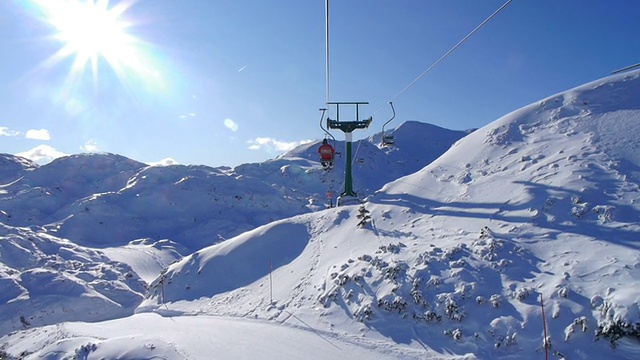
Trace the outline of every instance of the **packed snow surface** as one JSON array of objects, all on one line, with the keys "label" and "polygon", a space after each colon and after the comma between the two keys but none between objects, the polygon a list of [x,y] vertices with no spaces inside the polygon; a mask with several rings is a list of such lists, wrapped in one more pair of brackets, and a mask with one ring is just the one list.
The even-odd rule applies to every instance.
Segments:
[{"label": "packed snow surface", "polygon": [[6,357],[47,358],[288,359],[368,358],[383,359],[538,359],[545,356],[545,343],[551,359],[640,358],[640,223],[640,71],[605,78],[550,97],[513,112],[474,132],[453,132],[417,122],[405,122],[395,130],[396,147],[379,149],[380,135],[358,143],[354,163],[356,191],[365,199],[362,204],[325,209],[325,192],[340,193],[342,163],[329,173],[321,169],[312,143],[266,163],[215,169],[195,166],[151,167],[114,155],[80,155],[49,164],[57,171],[45,177],[47,169],[7,155],[0,170],[0,207],[3,225],[0,236],[0,349]]}]

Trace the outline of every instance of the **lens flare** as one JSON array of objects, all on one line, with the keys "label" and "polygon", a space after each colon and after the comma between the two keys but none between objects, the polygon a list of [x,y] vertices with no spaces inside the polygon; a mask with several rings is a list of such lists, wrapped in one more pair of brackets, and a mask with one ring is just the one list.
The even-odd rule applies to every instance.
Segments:
[{"label": "lens flare", "polygon": [[89,67],[93,83],[98,83],[100,75],[105,74],[99,66],[104,65],[112,71],[122,83],[131,87],[134,81],[153,82],[155,86],[161,86],[163,81],[162,76],[155,66],[150,46],[134,36],[130,32],[134,23],[126,20],[125,16],[135,0],[120,2],[113,6],[109,5],[109,0],[32,0],[42,21],[54,27],[53,39],[61,43],[61,48],[42,64],[43,69],[57,66],[65,60],[73,58],[65,85],[72,87],[77,86],[81,80],[85,78]]}]

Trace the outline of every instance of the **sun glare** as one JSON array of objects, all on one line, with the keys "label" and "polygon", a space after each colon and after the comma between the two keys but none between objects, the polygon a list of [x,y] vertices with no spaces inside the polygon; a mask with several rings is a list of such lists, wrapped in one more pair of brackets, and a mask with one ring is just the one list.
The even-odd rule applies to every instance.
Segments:
[{"label": "sun glare", "polygon": [[133,72],[136,76],[152,74],[152,70],[143,62],[147,57],[142,49],[143,43],[128,32],[132,24],[124,19],[123,15],[132,5],[132,1],[122,1],[113,6],[109,5],[109,0],[33,0],[39,9],[44,21],[52,26],[55,30],[54,38],[61,43],[61,48],[44,63],[47,68],[69,58],[73,59],[68,79],[72,83],[83,77],[89,66],[95,82],[98,78],[99,66],[106,64],[113,70],[120,80],[125,80]]},{"label": "sun glare", "polygon": [[65,44],[62,53],[72,53],[76,55],[76,59],[83,67],[89,60],[95,69],[98,56],[102,56],[109,60],[116,60],[126,55],[126,45],[131,42],[126,32],[126,25],[118,19],[119,13],[107,10],[107,1],[95,3],[90,1],[85,3],[68,3],[65,7],[54,12],[50,21],[59,31],[57,37]]}]

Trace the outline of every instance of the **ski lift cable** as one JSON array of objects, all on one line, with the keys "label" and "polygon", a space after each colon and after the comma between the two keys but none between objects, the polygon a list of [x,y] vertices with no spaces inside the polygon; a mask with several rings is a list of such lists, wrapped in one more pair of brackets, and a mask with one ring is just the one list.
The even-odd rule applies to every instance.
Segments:
[{"label": "ski lift cable", "polygon": [[[512,0],[507,0],[504,4],[493,13],[481,23],[441,57],[434,63],[430,66],[394,96],[388,101],[391,102],[396,99],[421,79],[441,62],[458,48],[492,19],[512,2]],[[378,112],[382,107],[382,106],[374,112],[374,114]]]},{"label": "ski lift cable", "polygon": [[354,165],[357,158],[358,153],[363,141],[361,140],[359,141],[358,142],[358,147],[357,147],[352,160],[352,166]]},{"label": "ski lift cable", "polygon": [[640,63],[634,65],[632,65],[616,70],[611,73],[612,75],[627,71],[640,67]]},{"label": "ski lift cable", "polygon": [[325,55],[326,89],[326,99],[325,103],[328,104],[330,100],[330,52],[329,35],[329,0],[325,0]]}]

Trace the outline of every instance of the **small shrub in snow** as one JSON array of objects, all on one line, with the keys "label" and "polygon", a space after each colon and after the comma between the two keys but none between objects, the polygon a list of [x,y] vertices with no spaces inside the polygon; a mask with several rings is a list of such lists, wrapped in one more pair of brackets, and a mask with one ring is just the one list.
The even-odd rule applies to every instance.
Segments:
[{"label": "small shrub in snow", "polygon": [[453,299],[448,299],[448,300],[445,305],[445,314],[449,319],[457,321],[461,321],[463,320],[465,316],[465,312],[464,308],[460,307],[459,306]]},{"label": "small shrub in snow", "polygon": [[456,284],[456,288],[455,293],[462,299],[466,299],[470,297],[475,291],[475,289],[476,283],[472,283],[460,282]]},{"label": "small shrub in snow", "polygon": [[548,210],[553,206],[557,199],[555,198],[548,198],[545,202],[543,207],[543,211],[547,211]]},{"label": "small shrub in snow", "polygon": [[337,288],[335,289],[329,293],[327,295],[324,299],[325,305],[328,305],[330,301],[335,301],[337,300],[338,290]]},{"label": "small shrub in snow", "polygon": [[508,266],[513,261],[506,259],[502,259],[498,261],[496,265],[497,265],[498,268],[504,268]]},{"label": "small shrub in snow", "polygon": [[596,213],[598,217],[599,222],[602,223],[607,223],[611,221],[612,217],[612,213],[614,208],[613,206],[603,205],[598,205],[594,207],[593,207],[592,211]]},{"label": "small shrub in snow", "polygon": [[[504,346],[508,347],[511,346],[517,345],[517,333],[516,333],[509,335],[509,334],[502,336],[504,335],[499,335],[496,337],[496,341],[494,344],[494,348],[500,348]],[[495,336],[494,332],[492,335]]]},{"label": "small shrub in snow", "polygon": [[339,274],[335,280],[334,278],[334,282],[338,285],[342,286],[349,282],[350,278],[349,275],[345,274]]},{"label": "small shrub in snow", "polygon": [[493,233],[489,228],[488,226],[485,226],[481,229],[480,234],[480,239],[486,239],[491,238],[493,237]]},{"label": "small shrub in snow", "polygon": [[431,278],[427,281],[426,286],[428,288],[432,288],[432,287],[437,289],[439,285],[440,285],[442,281],[440,277],[436,276],[431,276]]},{"label": "small shrub in snow", "polygon": [[402,262],[397,262],[397,263],[393,265],[386,268],[383,272],[386,279],[391,279],[396,280],[400,275],[404,274],[409,267],[406,263]]},{"label": "small shrub in snow", "polygon": [[586,211],[586,207],[584,206],[574,206],[571,210],[571,214],[577,219],[581,219],[584,215]]},{"label": "small shrub in snow", "polygon": [[356,320],[361,321],[366,320],[370,320],[373,315],[373,311],[370,304],[365,304],[356,310],[353,315]]},{"label": "small shrub in snow", "polygon": [[454,257],[458,255],[466,250],[467,246],[463,243],[450,248],[445,249],[440,259],[441,262],[454,260]]},{"label": "small shrub in snow", "polygon": [[359,260],[367,262],[371,262],[372,258],[370,255],[365,255],[367,254],[363,255],[359,257],[358,256],[358,260]]},{"label": "small shrub in snow", "polygon": [[587,331],[587,321],[586,317],[582,316],[582,317],[574,319],[574,320],[570,325],[566,327],[564,332],[565,334],[565,341],[569,341],[576,328],[579,328],[583,333]]},{"label": "small shrub in snow", "polygon": [[585,201],[584,203],[581,198],[576,196],[577,197],[572,197],[571,201],[574,205],[571,210],[571,214],[578,219],[581,219],[587,211],[588,209],[588,205]]},{"label": "small shrub in snow", "polygon": [[407,303],[400,297],[396,296],[391,302],[387,299],[379,299],[378,302],[378,307],[379,307],[388,312],[392,312],[396,311],[400,313],[406,309]]},{"label": "small shrub in snow", "polygon": [[513,297],[516,299],[521,302],[525,300],[530,294],[533,290],[532,289],[528,287],[523,287],[525,288],[520,288],[515,291],[514,290]]},{"label": "small shrub in snow", "polygon": [[460,259],[455,261],[450,262],[449,266],[452,268],[463,268],[467,264],[465,260],[464,259]]},{"label": "small shrub in snow", "polygon": [[632,324],[625,320],[619,319],[614,321],[606,321],[599,324],[596,333],[596,340],[602,337],[609,339],[612,348],[615,348],[619,339],[623,337],[632,337],[640,341],[640,322]]},{"label": "small shrub in snow", "polygon": [[436,311],[429,310],[422,314],[414,313],[413,316],[414,319],[419,321],[423,321],[431,323],[436,322],[440,322],[442,321],[442,317],[435,312]]},{"label": "small shrub in snow", "polygon": [[605,302],[603,302],[598,308],[603,318],[612,319],[613,317],[613,312],[611,303]]},{"label": "small shrub in snow", "polygon": [[604,299],[599,295],[594,295],[590,300],[591,306],[594,308],[596,308],[603,305],[604,301]]},{"label": "small shrub in snow", "polygon": [[422,279],[418,277],[413,280],[412,284],[411,295],[413,299],[415,304],[417,304],[426,305],[426,301],[423,299],[423,295],[420,289],[419,288],[421,284],[422,280]]},{"label": "small shrub in snow", "polygon": [[82,359],[86,359],[90,353],[96,351],[97,349],[97,345],[92,343],[87,343],[89,344],[83,345],[79,348],[75,350],[75,358]]},{"label": "small shrub in snow", "polygon": [[377,252],[378,253],[392,253],[396,254],[399,253],[402,248],[407,247],[401,242],[397,243],[399,244],[392,244],[394,243],[385,246],[385,245],[380,246]]},{"label": "small shrub in snow", "polygon": [[460,341],[462,338],[462,330],[458,328],[457,328],[453,330],[445,330],[444,333],[445,335],[450,336],[453,340],[458,341]]},{"label": "small shrub in snow", "polygon": [[475,249],[474,252],[481,255],[481,259],[492,262],[496,261],[498,257],[498,250],[504,247],[504,241],[502,240],[493,238],[493,237],[481,235],[480,239],[475,241],[472,245]]},{"label": "small shrub in snow", "polygon": [[351,300],[351,299],[353,296],[353,289],[350,289],[345,296],[346,301],[347,300]]},{"label": "small shrub in snow", "polygon": [[564,286],[558,290],[558,296],[562,297],[563,298],[567,298],[569,293],[569,291],[568,287]]},{"label": "small shrub in snow", "polygon": [[502,296],[498,294],[495,294],[491,296],[489,301],[494,308],[498,308],[501,305],[502,301]]},{"label": "small shrub in snow", "polygon": [[389,264],[376,256],[376,257],[371,260],[370,263],[377,269],[381,271],[389,266]]}]

